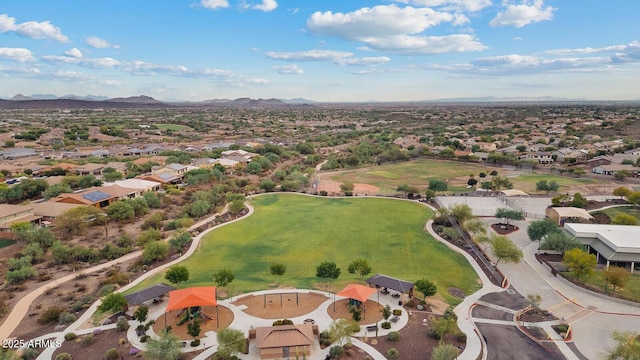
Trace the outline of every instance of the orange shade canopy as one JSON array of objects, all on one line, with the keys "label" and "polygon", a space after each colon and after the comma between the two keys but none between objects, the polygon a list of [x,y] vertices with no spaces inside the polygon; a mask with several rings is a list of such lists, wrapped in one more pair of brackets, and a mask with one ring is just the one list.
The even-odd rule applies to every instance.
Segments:
[{"label": "orange shade canopy", "polygon": [[195,287],[177,290],[169,292],[169,300],[167,306],[166,311],[176,310],[186,308],[197,306],[217,306],[216,291],[216,286],[210,286],[208,287]]},{"label": "orange shade canopy", "polygon": [[348,284],[344,289],[337,293],[337,295],[342,296],[365,303],[370,296],[378,291],[374,288],[373,288],[358,284]]}]

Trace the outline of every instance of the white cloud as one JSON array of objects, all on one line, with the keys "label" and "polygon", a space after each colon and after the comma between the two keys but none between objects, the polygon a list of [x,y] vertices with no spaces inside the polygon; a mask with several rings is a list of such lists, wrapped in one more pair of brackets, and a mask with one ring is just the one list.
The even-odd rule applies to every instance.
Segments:
[{"label": "white cloud", "polygon": [[31,51],[27,49],[23,48],[10,48],[2,47],[0,50],[0,58],[22,63],[34,62],[36,60]]},{"label": "white cloud", "polygon": [[391,60],[387,57],[364,57],[360,58],[354,57],[354,54],[350,52],[323,50],[309,50],[311,51],[291,52],[267,52],[265,55],[269,58],[274,60],[295,61],[307,62],[316,61],[324,61],[333,63],[338,65],[349,66],[371,66],[383,64]]},{"label": "white cloud", "polygon": [[73,48],[69,50],[64,52],[65,55],[68,56],[76,58],[82,58],[83,56],[82,52],[78,49],[77,48]]},{"label": "white cloud", "polygon": [[290,65],[274,66],[271,68],[281,74],[302,74],[304,73],[303,69],[294,64]]},{"label": "white cloud", "polygon": [[262,4],[252,6],[252,9],[268,12],[275,10],[278,6],[277,2],[274,0],[262,0]]},{"label": "white cloud", "polygon": [[461,34],[456,34],[445,36],[434,36],[420,35],[427,29],[438,25],[444,22],[450,22],[456,25],[462,25],[470,20],[464,15],[437,11],[429,8],[399,7],[395,5],[382,5],[371,8],[363,8],[351,13],[316,12],[307,20],[307,26],[314,34],[331,36],[364,43],[368,48],[387,52],[409,54],[433,54],[440,53],[474,51],[486,49],[484,45],[476,40],[471,35]]},{"label": "white cloud", "polygon": [[498,13],[495,18],[491,20],[489,24],[493,27],[506,26],[523,27],[529,24],[553,19],[553,13],[556,9],[549,6],[544,6],[543,0],[522,0],[521,5],[507,4],[507,5],[505,10]]},{"label": "white cloud", "polygon": [[201,0],[200,4],[204,7],[210,9],[224,8],[229,7],[229,4],[227,0]]},{"label": "white cloud", "polygon": [[63,35],[60,28],[54,26],[48,21],[38,22],[34,21],[30,21],[22,23],[16,23],[16,19],[5,14],[0,14],[0,33],[12,32],[21,36],[28,37],[34,39],[49,39],[64,43],[70,41],[67,36]]},{"label": "white cloud", "polygon": [[416,6],[435,7],[440,7],[444,10],[465,11],[476,12],[485,8],[492,4],[491,0],[397,0],[397,2],[416,5]]},{"label": "white cloud", "polygon": [[599,48],[593,48],[589,47],[585,48],[569,49],[565,49],[549,50],[544,52],[545,54],[554,55],[584,54],[598,53],[607,52],[620,52],[624,51],[629,46],[633,46],[634,43],[628,45],[618,45],[610,46]]},{"label": "white cloud", "polygon": [[89,46],[93,48],[100,48],[98,49],[107,48],[120,48],[120,46],[118,45],[112,44],[107,40],[100,38],[92,36],[88,36],[90,37],[87,37],[85,43]]},{"label": "white cloud", "polygon": [[74,64],[87,67],[96,68],[113,68],[122,65],[121,61],[111,58],[81,58],[70,56],[56,56],[53,55],[49,56],[44,56],[43,59],[46,62],[54,64],[59,63]]}]

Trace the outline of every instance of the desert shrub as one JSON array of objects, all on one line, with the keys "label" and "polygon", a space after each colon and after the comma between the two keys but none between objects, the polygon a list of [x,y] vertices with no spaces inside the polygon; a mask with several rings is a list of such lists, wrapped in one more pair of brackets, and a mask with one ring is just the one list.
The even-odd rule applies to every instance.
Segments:
[{"label": "desert shrub", "polygon": [[190,345],[192,346],[190,347],[196,347],[200,345],[200,340],[198,339],[191,341]]},{"label": "desert shrub", "polygon": [[319,192],[320,196],[327,196],[328,194],[329,193],[325,190],[322,190]]},{"label": "desert shrub", "polygon": [[332,346],[329,352],[331,359],[340,359],[344,354],[344,349],[340,346]]},{"label": "desert shrub", "polygon": [[552,327],[557,331],[555,332],[562,333],[566,333],[568,330],[568,325],[566,324],[559,324]]},{"label": "desert shrub", "polygon": [[460,342],[466,342],[467,338],[466,334],[462,332],[458,332],[455,337],[456,337],[456,340]]},{"label": "desert shrub", "polygon": [[144,336],[140,337],[140,342],[145,343],[150,339],[150,336],[148,335],[142,335]]},{"label": "desert shrub", "polygon": [[283,320],[278,320],[274,321],[272,325],[275,326],[289,325],[293,325],[293,321],[288,319],[281,319]]},{"label": "desert shrub", "polygon": [[104,285],[103,285],[99,291],[99,296],[102,297],[103,297],[113,292],[117,287],[115,284],[109,283]]},{"label": "desert shrub", "polygon": [[26,360],[34,360],[38,357],[39,353],[39,352],[37,349],[33,348],[26,348],[22,350],[21,359]]},{"label": "desert shrub", "polygon": [[71,308],[72,312],[78,312],[92,302],[93,302],[93,298],[92,296],[87,294],[87,295],[82,296],[79,300],[74,303]]},{"label": "desert shrub", "polygon": [[401,316],[402,312],[402,310],[400,309],[394,309],[393,311],[393,315],[397,316]]},{"label": "desert shrub", "polygon": [[146,230],[150,228],[159,229],[161,229],[163,225],[162,223],[163,219],[164,218],[162,213],[156,213],[152,215],[148,217],[147,217],[141,225],[141,230]]},{"label": "desert shrub", "polygon": [[427,331],[427,336],[432,339],[439,340],[441,339],[440,333],[435,329],[431,328],[433,329],[429,329],[428,333]]},{"label": "desert shrub", "polygon": [[394,360],[398,359],[399,357],[399,352],[398,350],[394,348],[390,348],[387,352],[386,355],[387,359]]},{"label": "desert shrub", "polygon": [[322,331],[319,335],[319,338],[322,339],[329,339],[330,337],[329,332],[325,330],[326,331]]},{"label": "desert shrub", "polygon": [[400,335],[399,333],[395,331],[390,331],[387,336],[387,340],[393,342],[398,342],[400,339]]},{"label": "desert shrub", "polygon": [[92,345],[94,342],[94,335],[92,334],[87,334],[82,337],[80,341],[81,346],[86,347]]},{"label": "desert shrub", "polygon": [[118,271],[111,273],[104,281],[105,284],[113,284],[124,285],[128,283],[129,283],[130,279],[129,275],[126,273]]},{"label": "desert shrub", "polygon": [[116,348],[111,348],[105,352],[104,359],[107,360],[116,360],[120,358],[119,354]]},{"label": "desert shrub", "polygon": [[71,332],[64,334],[64,339],[67,341],[72,341],[76,339],[77,335],[75,333]]},{"label": "desert shrub", "polygon": [[72,360],[72,358],[71,354],[67,353],[59,353],[55,358],[55,360]]},{"label": "desert shrub", "polygon": [[37,321],[39,324],[43,325],[55,322],[57,322],[59,317],[61,313],[63,313],[64,309],[58,306],[52,306],[48,308],[43,312],[41,314]]},{"label": "desert shrub", "polygon": [[443,318],[447,320],[452,319],[455,321],[457,321],[458,317],[457,316],[454,312],[452,307],[448,307],[445,311],[443,315]]},{"label": "desert shrub", "polygon": [[124,317],[118,317],[117,324],[116,322],[116,327],[117,331],[124,331],[128,330],[130,326],[126,318]]},{"label": "desert shrub", "polygon": [[381,327],[384,329],[390,329],[391,327],[391,323],[387,321],[381,323]]},{"label": "desert shrub", "polygon": [[76,321],[77,320],[77,316],[74,315],[67,312],[64,312],[60,314],[58,318],[58,324],[61,325],[67,325],[72,323]]}]

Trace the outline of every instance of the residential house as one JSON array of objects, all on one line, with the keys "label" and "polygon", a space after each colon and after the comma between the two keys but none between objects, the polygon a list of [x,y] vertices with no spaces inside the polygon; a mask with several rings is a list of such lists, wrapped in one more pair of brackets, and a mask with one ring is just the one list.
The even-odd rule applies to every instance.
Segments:
[{"label": "residential house", "polygon": [[613,164],[608,165],[603,165],[597,166],[592,169],[592,172],[596,174],[609,175],[613,175],[620,171],[628,171],[632,176],[636,176],[640,170],[640,168],[637,168],[631,165]]},{"label": "residential house", "polygon": [[105,167],[105,165],[103,164],[88,163],[83,165],[82,165],[75,168],[74,170],[77,175],[93,175],[97,177],[99,177],[102,175],[102,171]]},{"label": "residential house", "polygon": [[197,158],[191,160],[191,164],[190,165],[200,168],[205,169],[212,168],[217,163],[217,159],[209,158]]},{"label": "residential house", "polygon": [[221,154],[223,158],[233,159],[234,160],[241,162],[246,163],[250,162],[252,158],[253,158],[259,155],[258,154],[245,151],[246,150],[226,150],[228,151],[223,151]]},{"label": "residential house", "polygon": [[562,163],[568,162],[573,163],[584,163],[587,159],[587,152],[572,148],[560,148],[552,153],[557,156],[557,162]]},{"label": "residential house", "polygon": [[62,215],[66,212],[72,209],[84,205],[67,203],[48,201],[42,201],[40,202],[33,202],[27,206],[31,207],[35,216],[41,216],[43,225],[47,225],[58,217]]},{"label": "residential house", "polygon": [[0,204],[0,238],[7,238],[12,239],[14,236],[11,231],[11,225],[16,223],[27,222],[36,223],[40,221],[41,217],[35,215],[33,210],[31,207],[20,205]]},{"label": "residential house", "polygon": [[32,148],[11,148],[1,151],[0,150],[0,155],[3,159],[8,160],[24,159],[25,158],[37,157],[41,156]]},{"label": "residential house", "polygon": [[217,163],[225,167],[225,168],[229,168],[237,166],[237,165],[241,163],[235,160],[224,158],[218,158],[220,159],[215,159]]},{"label": "residential house", "polygon": [[161,173],[168,173],[172,175],[182,177],[187,172],[195,168],[196,167],[176,163],[172,163],[163,166],[153,167],[151,173],[155,175]]},{"label": "residential house", "polygon": [[163,186],[168,185],[173,185],[181,183],[183,177],[173,175],[169,173],[160,173],[156,174],[141,175],[137,177],[139,179],[157,182],[160,182]]},{"label": "residential house", "polygon": [[543,165],[551,164],[555,162],[553,155],[551,152],[541,151],[537,151],[539,152],[531,152],[519,157],[522,160],[527,160]]},{"label": "residential house", "polygon": [[103,183],[102,187],[107,187],[117,185],[117,186],[131,189],[135,189],[142,193],[152,191],[156,191],[160,189],[162,184],[161,182],[145,180],[138,178],[133,178],[131,179],[119,180],[109,183]]},{"label": "residential house", "polygon": [[611,156],[601,155],[588,160],[587,161],[587,166],[592,169],[599,166],[604,165],[609,165],[613,162]]},{"label": "residential house", "polygon": [[287,325],[267,327],[259,327],[255,328],[256,347],[260,353],[260,359],[288,359],[296,357],[303,357],[310,358],[312,354],[312,349],[315,339],[312,325],[308,324],[301,324],[299,325]]}]

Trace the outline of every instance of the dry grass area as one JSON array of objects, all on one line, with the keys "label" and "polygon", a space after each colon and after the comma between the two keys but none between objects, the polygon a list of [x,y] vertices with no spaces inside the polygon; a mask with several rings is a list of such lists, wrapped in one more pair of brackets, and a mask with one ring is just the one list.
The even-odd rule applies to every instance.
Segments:
[{"label": "dry grass area", "polygon": [[245,305],[246,307],[243,311],[249,315],[265,319],[280,319],[297,317],[311,312],[317,308],[328,299],[325,295],[318,293],[311,292],[309,293],[291,293],[259,295],[252,295],[241,297],[232,303],[237,306]]},{"label": "dry grass area", "polygon": [[[370,300],[366,300],[368,301],[364,304],[366,311],[362,313],[362,320],[359,322],[362,324],[370,324],[379,321],[383,320],[382,311],[383,307],[380,303]],[[335,302],[335,312],[333,303],[327,310],[328,315],[333,319],[337,319],[341,318],[348,319],[352,319],[352,315],[349,311],[348,302],[349,304],[349,299],[343,299]]]},{"label": "dry grass area", "polygon": [[[226,307],[219,305],[216,311],[216,307],[212,306],[203,307],[203,312],[211,318],[204,318],[201,324],[201,338],[207,331],[216,331],[219,329],[228,327],[230,325],[234,318],[232,311]],[[185,340],[192,340],[192,338],[187,332],[187,323],[178,326],[178,322],[184,318],[184,314],[177,310],[166,313],[166,324],[165,321],[165,315],[162,315],[156,319],[154,324],[153,329],[156,334],[160,334],[167,325],[172,327],[171,332],[180,339]]]}]

